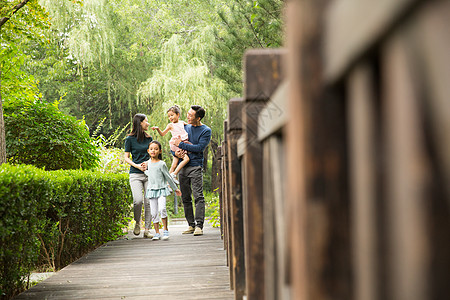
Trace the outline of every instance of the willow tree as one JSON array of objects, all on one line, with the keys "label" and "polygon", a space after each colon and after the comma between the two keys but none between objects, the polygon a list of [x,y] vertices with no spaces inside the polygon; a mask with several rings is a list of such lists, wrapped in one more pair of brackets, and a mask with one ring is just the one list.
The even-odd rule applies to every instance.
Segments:
[{"label": "willow tree", "polygon": [[223,134],[222,129],[226,106],[229,94],[223,81],[213,76],[213,67],[210,63],[211,59],[211,47],[216,43],[212,28],[208,26],[193,33],[194,37],[190,38],[175,34],[162,46],[161,51],[162,55],[161,64],[142,85],[138,93],[138,100],[151,102],[154,108],[150,113],[150,120],[160,126],[167,124],[166,110],[171,106],[177,104],[182,108],[184,113],[193,105],[200,105],[206,109],[206,116],[202,121],[213,129],[212,139],[217,143]]},{"label": "willow tree", "polygon": [[[113,7],[107,0],[83,0],[81,5],[75,2],[63,2],[51,0],[40,0],[41,5],[48,10],[52,21],[52,29],[56,31],[62,48],[67,48],[69,53],[69,57],[77,66],[78,74],[83,77],[85,69],[94,66],[107,69],[107,75],[109,71],[107,68],[114,53],[116,38]],[[109,114],[111,117],[111,98],[108,93],[109,105]],[[110,80],[107,80],[108,83],[107,90],[110,90]]]}]

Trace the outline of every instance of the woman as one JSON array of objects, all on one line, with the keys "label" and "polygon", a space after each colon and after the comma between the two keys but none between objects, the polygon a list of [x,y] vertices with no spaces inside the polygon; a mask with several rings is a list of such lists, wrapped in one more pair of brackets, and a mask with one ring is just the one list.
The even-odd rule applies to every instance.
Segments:
[{"label": "woman", "polygon": [[144,203],[145,219],[145,228],[144,237],[149,238],[153,238],[149,232],[151,219],[150,201],[144,197],[147,186],[148,179],[144,172],[146,169],[146,165],[144,162],[148,161],[150,157],[147,151],[152,140],[152,137],[146,133],[149,126],[148,120],[145,114],[136,114],[133,118],[132,130],[125,140],[125,147],[124,160],[130,165],[129,178],[133,197],[134,215],[134,219],[136,223],[133,233],[136,235],[140,235],[140,229],[142,206]]}]

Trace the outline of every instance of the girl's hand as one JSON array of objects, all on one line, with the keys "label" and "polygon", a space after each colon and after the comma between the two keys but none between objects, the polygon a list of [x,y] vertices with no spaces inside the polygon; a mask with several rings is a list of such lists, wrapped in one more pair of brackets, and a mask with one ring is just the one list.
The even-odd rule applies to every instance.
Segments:
[{"label": "girl's hand", "polygon": [[158,126],[154,126],[150,128],[153,130],[156,130],[160,128]]},{"label": "girl's hand", "polygon": [[144,162],[140,164],[138,168],[142,171],[146,171],[147,167],[147,162]]},{"label": "girl's hand", "polygon": [[178,188],[175,192],[175,193],[177,196],[181,196],[182,194],[180,190]]},{"label": "girl's hand", "polygon": [[188,151],[180,149],[176,151],[175,154],[178,158],[183,159],[187,152]]}]

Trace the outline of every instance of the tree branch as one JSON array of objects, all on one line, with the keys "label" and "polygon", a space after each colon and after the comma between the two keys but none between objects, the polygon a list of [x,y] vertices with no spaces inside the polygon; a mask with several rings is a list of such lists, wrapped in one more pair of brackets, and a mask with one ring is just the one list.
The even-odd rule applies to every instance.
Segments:
[{"label": "tree branch", "polygon": [[257,33],[251,22],[251,21],[245,13],[245,9],[242,4],[238,0],[238,3],[243,11],[243,15],[245,19],[246,19],[249,26],[252,31],[253,34],[256,40],[263,49],[264,47],[262,43],[258,37]]},{"label": "tree branch", "polygon": [[0,29],[15,13],[29,2],[29,0],[23,0],[22,2],[16,5],[13,9],[12,14],[11,12],[10,16],[7,16],[0,19]]}]

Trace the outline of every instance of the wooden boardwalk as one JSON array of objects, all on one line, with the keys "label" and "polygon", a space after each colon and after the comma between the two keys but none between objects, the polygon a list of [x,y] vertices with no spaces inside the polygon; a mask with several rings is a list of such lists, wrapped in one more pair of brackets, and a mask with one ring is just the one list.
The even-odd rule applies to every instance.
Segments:
[{"label": "wooden boardwalk", "polygon": [[184,224],[169,226],[171,236],[168,241],[154,241],[142,238],[142,231],[139,237],[129,234],[126,239],[110,242],[83,257],[15,298],[16,299],[234,299],[229,283],[229,271],[226,265],[226,252],[224,251],[219,229],[205,226],[203,236],[184,235],[180,233],[188,226]]}]

